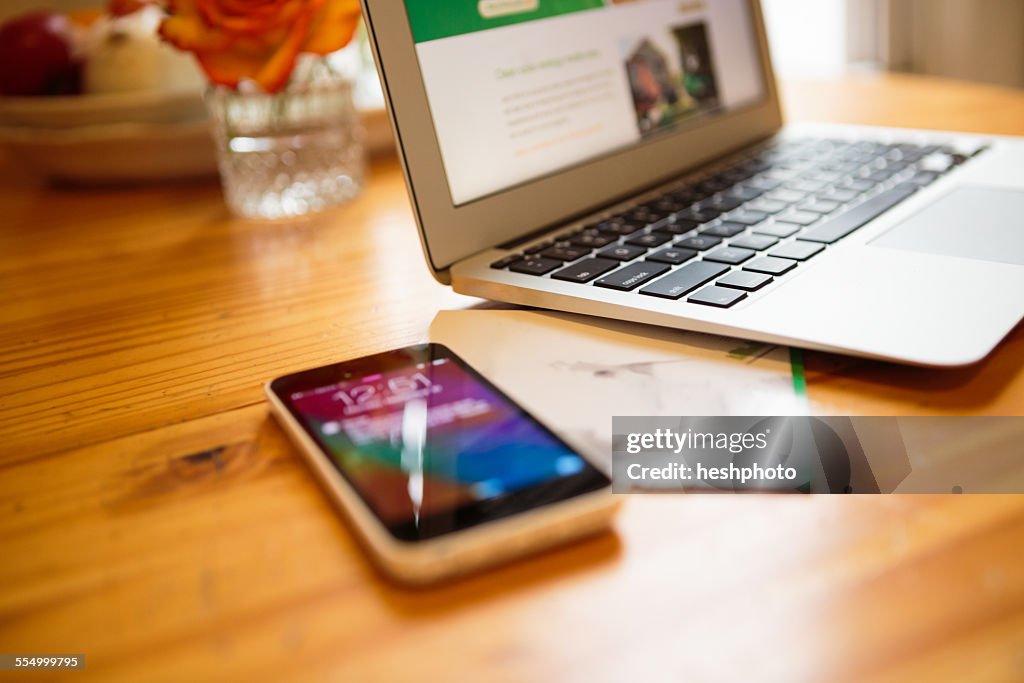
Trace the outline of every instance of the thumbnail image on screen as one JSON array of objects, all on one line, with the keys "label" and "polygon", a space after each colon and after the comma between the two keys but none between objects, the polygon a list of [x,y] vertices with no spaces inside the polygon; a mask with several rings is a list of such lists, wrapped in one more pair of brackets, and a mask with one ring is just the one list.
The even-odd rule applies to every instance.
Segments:
[{"label": "thumbnail image on screen", "polygon": [[671,126],[685,117],[714,110],[718,105],[717,91],[704,23],[697,23],[689,26],[672,28],[664,31],[656,31],[625,41],[625,66],[640,134],[645,136]]}]

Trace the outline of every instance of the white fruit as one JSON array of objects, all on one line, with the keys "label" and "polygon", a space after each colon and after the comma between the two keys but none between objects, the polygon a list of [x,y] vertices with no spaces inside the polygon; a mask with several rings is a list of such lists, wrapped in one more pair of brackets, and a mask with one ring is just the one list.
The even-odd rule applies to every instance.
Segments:
[{"label": "white fruit", "polygon": [[193,57],[162,42],[157,34],[161,13],[156,7],[148,7],[127,16],[119,18],[105,17],[92,24],[84,40],[83,51],[85,59],[83,79],[84,92],[92,94],[152,90],[177,91],[202,91],[205,81]]}]

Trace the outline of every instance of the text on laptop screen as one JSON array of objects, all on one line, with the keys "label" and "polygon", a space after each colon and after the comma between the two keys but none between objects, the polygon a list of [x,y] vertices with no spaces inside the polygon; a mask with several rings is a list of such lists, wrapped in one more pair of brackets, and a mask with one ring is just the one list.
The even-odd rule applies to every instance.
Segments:
[{"label": "text on laptop screen", "polygon": [[717,113],[755,103],[765,94],[749,0],[406,0],[407,12],[453,202],[458,205],[626,147],[654,136],[665,135]]}]

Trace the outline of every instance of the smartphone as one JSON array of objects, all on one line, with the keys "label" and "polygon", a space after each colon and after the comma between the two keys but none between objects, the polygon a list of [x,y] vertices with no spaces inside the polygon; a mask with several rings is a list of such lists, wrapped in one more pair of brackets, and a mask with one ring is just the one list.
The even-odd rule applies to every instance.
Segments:
[{"label": "smartphone", "polygon": [[616,505],[607,476],[442,344],[422,344],[284,376],[267,383],[266,392],[276,415],[300,448],[330,497],[343,511],[381,570],[401,582],[423,584],[460,574],[607,528]]}]

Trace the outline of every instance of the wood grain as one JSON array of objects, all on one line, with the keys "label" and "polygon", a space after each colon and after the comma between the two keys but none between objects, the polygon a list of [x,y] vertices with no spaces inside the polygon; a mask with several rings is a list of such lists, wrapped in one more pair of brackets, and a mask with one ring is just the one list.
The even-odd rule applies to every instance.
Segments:
[{"label": "wood grain", "polygon": [[[950,646],[963,649],[957,665],[1012,673],[1024,609],[1024,523],[1024,496],[792,498],[702,496],[633,498],[612,534],[433,591],[398,590],[377,579],[272,420],[256,405],[92,446],[60,456],[5,468],[0,527],[7,560],[0,569],[0,641],[11,651],[31,650],[44,644],[90,655],[90,669],[76,676],[109,680],[155,680],[267,678],[408,679],[413,672],[430,680],[475,680],[482,672],[497,680],[660,679],[667,669],[704,681],[725,671],[762,673],[757,680],[819,680],[825,668],[839,667],[829,680],[860,680],[894,670],[931,672]],[[213,444],[225,446],[216,455],[190,455]],[[980,630],[985,635],[983,648],[970,647]]]},{"label": "wood grain", "polygon": [[[1013,681],[1024,677],[1024,496],[735,497],[632,497],[611,534],[433,590],[408,592],[377,577],[263,406],[260,384],[273,375],[422,339],[436,310],[472,303],[434,282],[424,266],[396,162],[379,161],[361,200],[298,225],[255,224],[228,217],[215,186],[57,191],[36,185],[9,166],[0,170],[0,526],[0,652],[86,652],[89,666],[68,680],[524,680]],[[949,374],[808,354],[810,397],[822,411],[842,413],[1022,413],[1024,342],[1020,329],[983,365]],[[1024,94],[995,88],[909,77],[858,77],[831,83],[788,84],[784,91],[790,117],[1024,134]]]},{"label": "wood grain", "polygon": [[0,273],[7,296],[0,303],[0,382],[4,383],[0,405],[0,462],[90,443],[261,401],[261,382],[286,372],[408,343],[421,337],[437,309],[466,301],[435,282],[424,265],[397,163],[393,159],[376,165],[363,199],[345,208],[295,224],[269,224],[231,219],[215,186],[203,185],[167,189],[49,192],[43,189],[5,188],[0,198],[8,222],[0,237]]}]

